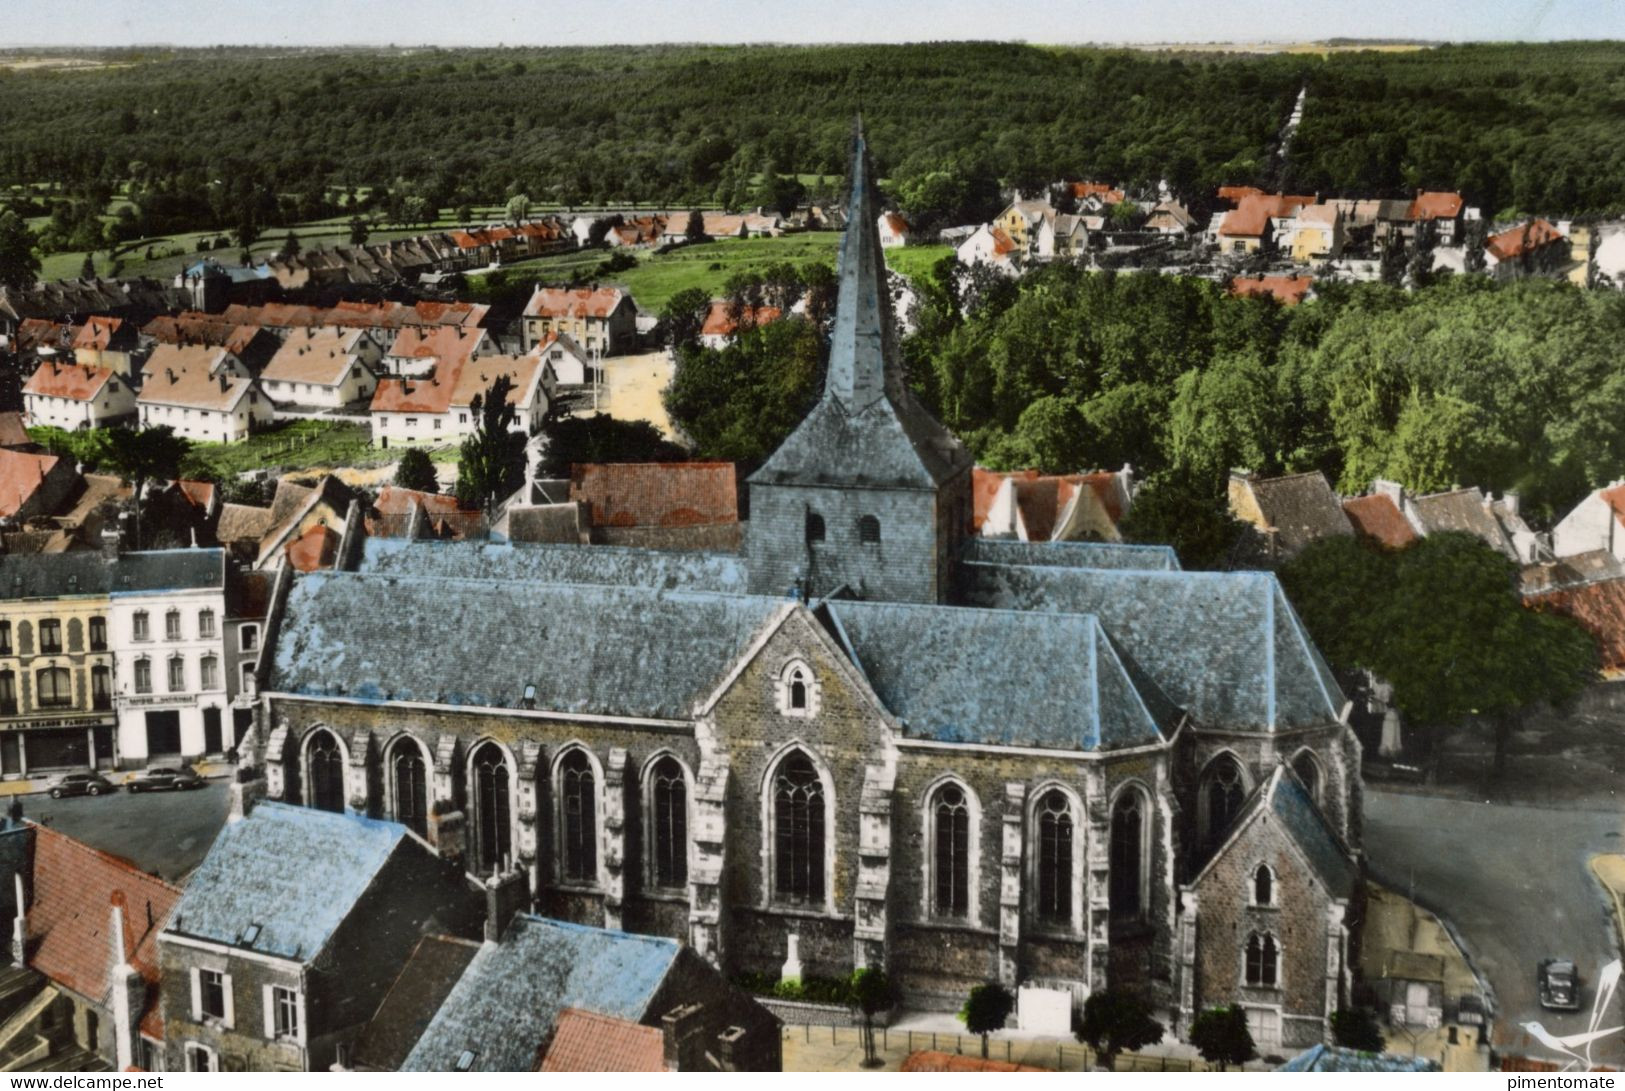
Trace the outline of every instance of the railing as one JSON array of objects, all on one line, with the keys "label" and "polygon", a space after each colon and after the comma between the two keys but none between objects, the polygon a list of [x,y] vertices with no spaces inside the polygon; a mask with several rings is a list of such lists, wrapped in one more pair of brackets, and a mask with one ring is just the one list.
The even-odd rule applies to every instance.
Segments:
[{"label": "railing", "polygon": [[[989,1039],[988,1059],[1068,1072],[1093,1071],[1099,1062],[1095,1051],[1081,1043],[1052,1039],[1026,1039],[995,1037]],[[876,1052],[890,1063],[899,1064],[910,1054],[923,1051],[949,1052],[969,1057],[981,1057],[981,1039],[975,1034],[882,1028],[877,1025],[874,1030]],[[786,1024],[781,1029],[786,1046],[800,1045],[817,1052],[828,1048],[862,1051],[862,1026],[855,1025]],[[1217,1067],[1199,1059],[1124,1052],[1115,1059],[1115,1072],[1217,1072]]]}]

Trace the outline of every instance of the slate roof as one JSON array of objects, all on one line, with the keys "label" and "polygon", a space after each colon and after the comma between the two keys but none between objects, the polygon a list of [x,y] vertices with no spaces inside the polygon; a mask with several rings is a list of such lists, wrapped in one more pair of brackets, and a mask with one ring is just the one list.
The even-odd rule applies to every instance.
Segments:
[{"label": "slate roof", "polygon": [[930,490],[971,467],[971,456],[959,441],[919,403],[904,382],[891,314],[890,295],[877,227],[878,199],[862,134],[854,138],[848,224],[840,247],[838,295],[826,382],[822,398],[750,480],[762,484],[839,484]]},{"label": "slate roof", "polygon": [[1055,566],[1078,569],[1132,569],[1175,572],[1181,568],[1173,547],[1158,545],[1088,542],[1024,542],[1006,539],[973,538],[966,542],[964,560],[971,562],[1026,566]]},{"label": "slate roof", "polygon": [[111,589],[111,595],[140,594],[164,591],[223,588],[225,576],[224,550],[219,548],[199,549],[177,549],[140,551],[121,554],[114,570]]},{"label": "slate roof", "polygon": [[[264,800],[240,821],[227,823],[189,881],[166,931],[307,963],[317,957],[407,835],[406,827],[390,822]],[[250,943],[244,938],[251,925],[259,925],[259,933]]]},{"label": "slate roof", "polygon": [[1317,1044],[1276,1067],[1275,1072],[1332,1072],[1387,1073],[1440,1071],[1440,1064],[1427,1058],[1361,1051],[1323,1044]]},{"label": "slate roof", "polygon": [[396,978],[358,1040],[355,1049],[355,1068],[385,1071],[398,1070],[480,948],[480,943],[443,935],[430,935],[422,938]]},{"label": "slate roof", "polygon": [[1395,549],[1403,548],[1418,540],[1419,535],[1390,497],[1380,492],[1343,501],[1343,510],[1356,533],[1381,545]]},{"label": "slate roof", "polygon": [[106,594],[111,584],[111,569],[99,552],[72,552],[43,555],[0,554],[0,601],[40,598],[56,598],[71,594],[88,595]]},{"label": "slate roof", "polygon": [[1344,700],[1336,682],[1286,598],[1274,574],[1266,572],[1217,573],[1087,569],[972,561],[962,565],[962,599],[966,604],[999,609],[1094,614],[1126,659],[1145,672],[1172,702],[1206,726],[1256,732],[1329,723],[1338,719]]},{"label": "slate roof", "polygon": [[1273,530],[1276,548],[1284,554],[1293,554],[1312,542],[1327,537],[1352,535],[1352,528],[1341,504],[1322,473],[1317,471],[1266,479],[1250,478],[1245,482],[1266,522],[1265,530]]},{"label": "slate roof", "polygon": [[475,956],[400,1069],[404,1071],[452,1071],[464,1050],[474,1052],[472,1071],[532,1071],[538,1051],[551,1036],[562,1008],[572,1007],[635,1022],[648,1017],[648,1009],[681,947],[670,939],[610,931],[519,914],[498,943],[486,943]]},{"label": "slate roof", "polygon": [[518,708],[527,685],[535,687],[535,708],[557,712],[659,718],[686,718],[784,605],[777,599],[651,589],[392,575],[318,572],[298,580],[289,595],[268,690],[374,701],[417,701],[490,708]]},{"label": "slate roof", "polygon": [[1471,534],[1515,561],[1519,559],[1515,548],[1495,515],[1486,504],[1482,493],[1476,488],[1465,488],[1446,492],[1413,497],[1411,503],[1425,535],[1454,530]]},{"label": "slate roof", "polygon": [[222,506],[216,529],[216,538],[223,543],[246,542],[258,543],[274,524],[272,509],[226,502]]},{"label": "slate roof", "polygon": [[570,480],[570,500],[588,505],[592,526],[641,526],[676,527],[738,522],[738,511],[735,466],[730,462],[668,462],[664,463],[593,463],[572,465]]},{"label": "slate roof", "polygon": [[412,543],[396,540],[366,542],[359,571],[388,575],[495,580],[510,580],[742,593],[747,585],[743,561],[736,555],[655,550],[629,547],[538,544],[497,544],[484,542]]},{"label": "slate roof", "polygon": [[1113,644],[1093,617],[937,606],[831,600],[824,606],[837,634],[887,709],[903,722],[906,736],[949,742],[1088,750],[1111,749],[1157,742],[1177,726],[1177,713],[1165,698],[1141,678],[1142,694]]},{"label": "slate roof", "polygon": [[664,1038],[660,1029],[575,1008],[565,1008],[559,1013],[554,1034],[539,1067],[540,1072],[667,1072],[664,1054]]},{"label": "slate roof", "polygon": [[1346,897],[1359,879],[1359,869],[1348,849],[1327,821],[1302,784],[1284,763],[1276,768],[1267,786],[1266,795],[1270,811],[1290,834],[1328,890],[1336,897]]}]

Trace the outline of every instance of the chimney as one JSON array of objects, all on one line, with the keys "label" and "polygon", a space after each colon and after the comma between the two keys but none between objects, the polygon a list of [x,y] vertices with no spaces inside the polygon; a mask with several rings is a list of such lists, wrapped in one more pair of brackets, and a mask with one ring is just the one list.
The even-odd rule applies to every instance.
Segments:
[{"label": "chimney", "polygon": [[487,941],[498,941],[514,915],[527,907],[529,902],[529,887],[523,871],[517,867],[507,871],[500,870],[485,882],[486,905],[487,909],[484,934]]},{"label": "chimney", "polygon": [[121,536],[118,526],[104,527],[100,535],[100,547],[104,560],[111,562],[117,561],[121,548]]},{"label": "chimney", "polygon": [[145,1004],[147,984],[130,962],[130,953],[124,948],[126,938],[123,909],[118,903],[111,907],[111,934],[115,964],[112,974],[112,1011],[116,1061],[119,1072],[138,1064],[137,1047],[139,1040],[139,1024]]},{"label": "chimney", "polygon": [[703,1070],[702,1060],[703,1045],[699,1037],[702,1031],[701,1018],[704,1013],[704,1006],[695,1002],[674,1008],[662,1017],[661,1022],[664,1061],[668,1070],[681,1072]]}]

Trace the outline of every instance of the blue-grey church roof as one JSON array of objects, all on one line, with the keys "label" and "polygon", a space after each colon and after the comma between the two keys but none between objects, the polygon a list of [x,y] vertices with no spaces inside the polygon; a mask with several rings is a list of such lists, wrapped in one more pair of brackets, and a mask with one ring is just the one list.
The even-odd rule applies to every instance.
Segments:
[{"label": "blue-grey church roof", "polygon": [[1338,719],[1344,699],[1334,679],[1271,572],[1224,573],[1086,569],[1055,566],[993,564],[972,561],[961,567],[961,594],[965,604],[995,609],[1093,614],[1123,652],[1174,702],[1204,726],[1267,731],[1328,723]]},{"label": "blue-grey church roof", "polygon": [[824,606],[837,634],[887,709],[902,721],[905,735],[937,741],[1087,750],[1110,749],[1159,742],[1177,726],[1177,711],[1145,680],[1139,689],[1115,648],[1094,617],[905,604],[833,601]]},{"label": "blue-grey church roof", "polygon": [[904,383],[891,310],[886,267],[878,236],[878,205],[873,167],[861,132],[854,137],[846,230],[843,236],[838,267],[838,295],[825,388],[820,401],[750,480],[752,484],[838,485],[931,490],[970,468],[972,458],[957,438],[920,405]]},{"label": "blue-grey church roof", "polygon": [[1176,552],[1170,546],[1082,541],[1038,542],[978,537],[967,540],[964,559],[988,563],[1098,569],[1137,569],[1178,572],[1181,568]]},{"label": "blue-grey church roof", "polygon": [[679,953],[679,944],[671,939],[600,929],[522,914],[515,917],[499,943],[487,942],[474,957],[402,1065],[402,1071],[453,1071],[465,1050],[472,1053],[470,1071],[531,1071],[540,1048],[551,1038],[560,1010],[569,1007],[641,1023]]},{"label": "blue-grey church roof", "polygon": [[743,560],[735,554],[667,551],[630,547],[541,544],[499,544],[483,541],[416,542],[405,539],[371,539],[366,542],[359,571],[387,575],[533,581],[744,593],[746,586]]},{"label": "blue-grey church roof", "polygon": [[391,822],[268,801],[258,804],[243,820],[226,824],[188,883],[166,929],[187,936],[300,961],[312,960],[325,946],[408,833],[404,826]]}]

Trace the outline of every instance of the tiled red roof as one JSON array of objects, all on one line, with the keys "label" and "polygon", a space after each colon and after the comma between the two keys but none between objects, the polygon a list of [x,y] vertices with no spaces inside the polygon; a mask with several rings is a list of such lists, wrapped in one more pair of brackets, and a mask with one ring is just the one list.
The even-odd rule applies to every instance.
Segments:
[{"label": "tiled red roof", "polygon": [[1282,276],[1271,277],[1260,276],[1255,278],[1237,278],[1231,282],[1229,292],[1235,296],[1269,296],[1286,305],[1295,305],[1303,301],[1313,284],[1313,279],[1309,276],[1292,277]]},{"label": "tiled red roof", "polygon": [[731,305],[728,301],[713,300],[710,304],[701,329],[702,335],[730,336],[736,332],[740,325],[749,328],[765,325],[779,319],[782,313],[779,307],[765,305],[753,308],[742,308],[740,312],[741,322],[736,323],[731,314]]},{"label": "tiled red roof", "polygon": [[30,828],[34,839],[33,880],[27,919],[29,966],[81,996],[102,1003],[108,994],[114,962],[114,942],[110,931],[112,906],[123,910],[124,934],[122,945],[133,966],[147,982],[154,1007],[147,1015],[155,1017],[158,978],[157,938],[179,899],[182,891],[158,878],[144,873],[127,861],[99,851],[54,830],[36,825]]},{"label": "tiled red roof", "polygon": [[461,375],[462,363],[441,361],[432,376],[421,378],[385,378],[379,380],[370,404],[370,412],[444,413],[449,410],[453,394]]},{"label": "tiled red roof", "polygon": [[992,227],[991,234],[994,245],[993,251],[995,256],[1001,256],[1016,251],[1018,248],[1016,244],[1005,230],[999,227]]},{"label": "tiled red roof", "polygon": [[213,504],[216,486],[213,482],[197,480],[179,479],[176,484],[180,492],[193,507],[206,510]]},{"label": "tiled red roof", "polygon": [[1390,497],[1379,493],[1343,501],[1343,508],[1357,534],[1389,548],[1403,548],[1417,540],[1418,535]]},{"label": "tiled red roof", "polygon": [[1218,234],[1229,237],[1260,237],[1267,227],[1269,219],[1292,216],[1299,208],[1316,203],[1314,196],[1293,196],[1261,193],[1247,195],[1238,202],[1236,208],[1225,215]]},{"label": "tiled red roof", "polygon": [[1041,1072],[1050,1071],[1043,1068],[984,1058],[977,1056],[954,1054],[943,1051],[916,1051],[907,1057],[900,1068],[902,1072],[962,1073],[967,1072]]},{"label": "tiled red roof", "polygon": [[1527,597],[1525,601],[1528,606],[1570,617],[1580,623],[1596,640],[1599,648],[1601,669],[1606,672],[1625,672],[1625,579],[1606,579],[1563,590],[1559,590]]},{"label": "tiled red roof", "polygon": [[1235,205],[1248,197],[1264,195],[1264,191],[1256,187],[1241,185],[1234,186],[1220,186],[1217,190],[1217,195],[1219,199]]},{"label": "tiled red roof", "polygon": [[78,364],[50,361],[40,364],[25,386],[23,394],[66,398],[78,401],[89,401],[95,398],[114,373],[111,369]]},{"label": "tiled red roof", "polygon": [[331,568],[336,558],[341,536],[326,525],[316,524],[286,546],[286,551],[289,563],[299,572],[306,573],[320,569]]},{"label": "tiled red roof", "polygon": [[1431,192],[1424,191],[1418,194],[1411,204],[1408,217],[1413,220],[1453,219],[1461,213],[1464,203],[1462,196],[1458,193],[1437,191]]},{"label": "tiled red roof", "polygon": [[17,513],[34,494],[61,460],[55,455],[35,454],[0,448],[0,516],[8,517]]},{"label": "tiled red roof", "polygon": [[660,1030],[630,1021],[572,1008],[563,1008],[558,1016],[553,1037],[538,1067],[539,1072],[666,1072],[663,1037]]},{"label": "tiled red roof", "polygon": [[1125,198],[1124,192],[1106,183],[1094,182],[1076,182],[1071,184],[1072,195],[1076,198],[1081,199],[1099,195],[1106,204],[1120,204]]},{"label": "tiled red roof", "polygon": [[1625,482],[1598,491],[1599,496],[1610,508],[1616,520],[1625,525]]},{"label": "tiled red roof", "polygon": [[522,313],[527,317],[577,317],[606,318],[627,298],[621,289],[611,287],[581,288],[537,287]]},{"label": "tiled red roof", "polygon": [[888,212],[882,215],[887,230],[894,235],[905,235],[910,229],[908,222],[901,214],[894,212]]},{"label": "tiled red roof", "polygon": [[124,322],[118,318],[99,316],[91,316],[79,330],[73,341],[73,348],[80,349],[106,350]]},{"label": "tiled red roof", "polygon": [[32,442],[28,435],[20,413],[14,411],[0,412],[0,447],[10,447],[23,446]]},{"label": "tiled red roof", "polygon": [[1115,525],[1123,517],[1122,498],[1116,485],[1116,475],[1107,471],[1068,475],[1042,475],[1036,470],[998,472],[976,467],[973,471],[973,519],[979,528],[986,520],[1003,481],[1007,478],[1015,480],[1016,503],[1030,540],[1046,540],[1051,537],[1057,521],[1079,490],[1088,488],[1093,491],[1102,508]]},{"label": "tiled red roof", "polygon": [[677,527],[736,523],[738,518],[735,464],[726,462],[676,462],[660,463],[579,464],[572,467],[569,500],[587,504],[593,526],[616,526]]},{"label": "tiled red roof", "polygon": [[475,303],[423,301],[416,303],[341,301],[328,308],[279,303],[268,303],[260,306],[230,305],[219,318],[231,324],[285,328],[331,325],[393,329],[425,325],[452,325],[475,327],[482,323],[489,305]]},{"label": "tiled red roof", "polygon": [[65,323],[58,323],[42,318],[26,318],[19,323],[15,339],[15,349],[21,353],[44,347],[70,346],[77,335],[75,328]]},{"label": "tiled red roof", "polygon": [[1486,247],[1500,261],[1519,257],[1554,242],[1563,241],[1565,237],[1545,219],[1537,219],[1531,222],[1511,228],[1492,236],[1487,240]]}]

